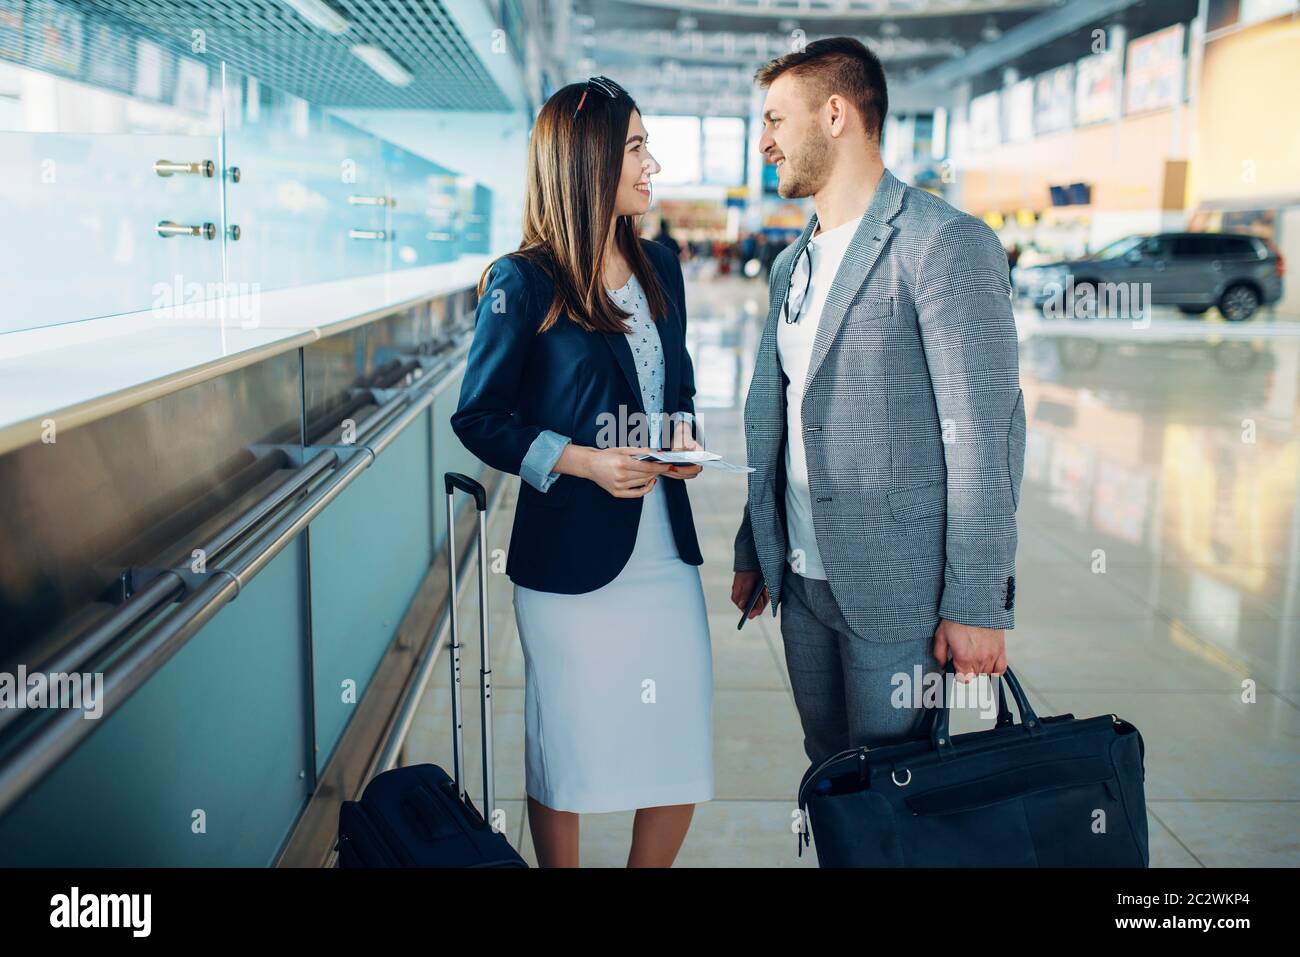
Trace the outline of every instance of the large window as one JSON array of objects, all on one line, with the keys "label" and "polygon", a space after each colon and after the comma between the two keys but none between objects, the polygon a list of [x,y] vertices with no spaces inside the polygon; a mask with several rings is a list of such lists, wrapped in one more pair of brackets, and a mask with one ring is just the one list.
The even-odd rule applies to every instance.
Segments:
[{"label": "large window", "polygon": [[667,185],[695,184],[702,181],[700,120],[697,116],[644,116],[643,121],[649,136],[648,147],[663,169],[656,177],[659,183]]},{"label": "large window", "polygon": [[703,120],[704,183],[732,186],[743,184],[745,179],[745,144],[746,124],[744,119],[737,117],[710,117]]},{"label": "large window", "polygon": [[663,168],[656,179],[666,185],[694,185],[701,184],[735,186],[743,184],[745,179],[746,121],[738,117],[707,117],[668,115],[643,117],[650,140],[650,150]]}]

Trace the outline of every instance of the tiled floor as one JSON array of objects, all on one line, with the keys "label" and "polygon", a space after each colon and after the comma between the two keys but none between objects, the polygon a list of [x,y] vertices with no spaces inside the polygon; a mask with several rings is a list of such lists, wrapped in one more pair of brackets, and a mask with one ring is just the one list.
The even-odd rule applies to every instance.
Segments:
[{"label": "tiled floor", "polygon": [[[1030,422],[1020,513],[1017,629],[1008,635],[1009,658],[1041,713],[1120,714],[1144,733],[1153,867],[1300,865],[1300,474],[1300,322],[1257,321],[1244,326],[1178,318],[1175,312],[1139,329],[1127,323],[1046,325],[1022,316],[1021,371]],[[678,862],[685,866],[815,866],[814,854],[795,855],[794,794],[806,765],[776,620],[766,615],[736,632],[738,613],[729,606],[731,545],[744,499],[744,477],[706,472],[689,485],[705,560],[701,573],[710,612],[715,667],[715,800],[699,807]],[[690,332],[698,384],[697,404],[710,448],[737,462],[745,461],[741,412],[766,294],[758,284],[727,280],[690,285]],[[535,864],[523,811],[523,666],[505,574],[491,575],[497,804],[506,812],[511,840]],[[450,765],[449,680],[444,663],[422,705],[403,758]],[[581,853],[584,866],[623,866],[630,838],[632,812],[583,816]],[[480,803],[477,705],[477,604],[471,587],[464,603],[467,750],[475,800]],[[507,548],[517,479],[513,479],[490,524],[490,548]]]}]

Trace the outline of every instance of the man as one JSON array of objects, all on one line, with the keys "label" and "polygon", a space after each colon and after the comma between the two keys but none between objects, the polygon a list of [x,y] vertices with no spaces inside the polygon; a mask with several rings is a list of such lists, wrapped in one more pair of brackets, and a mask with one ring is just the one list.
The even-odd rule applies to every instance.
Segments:
[{"label": "man", "polygon": [[681,251],[680,243],[670,234],[669,222],[666,217],[660,217],[660,232],[654,237],[654,241],[664,246],[670,250],[676,258],[680,259]]},{"label": "man", "polygon": [[751,616],[779,605],[787,664],[809,758],[815,762],[849,747],[877,746],[914,736],[923,729],[924,709],[891,704],[894,676],[934,673],[951,657],[958,675],[1001,674],[1007,665],[1003,630],[1013,627],[1015,520],[1023,462],[1025,420],[1005,254],[995,234],[983,223],[925,192],[904,185],[883,167],[879,148],[888,95],[880,61],[856,39],[818,40],[759,69],[756,79],[767,90],[759,150],[777,167],[781,197],[812,197],[815,213],[801,237],[775,261],[770,280],[770,306],[745,407],[749,475],[748,500],[736,541],[732,600],[743,609],[756,588],[765,588]]}]

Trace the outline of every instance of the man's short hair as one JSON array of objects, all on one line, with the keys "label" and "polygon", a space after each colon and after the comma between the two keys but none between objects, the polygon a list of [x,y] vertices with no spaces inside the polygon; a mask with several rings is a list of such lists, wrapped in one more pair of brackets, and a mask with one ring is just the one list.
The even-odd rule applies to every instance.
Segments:
[{"label": "man's short hair", "polygon": [[762,87],[767,88],[780,76],[790,73],[808,81],[818,106],[834,93],[847,98],[861,114],[868,134],[879,141],[888,107],[887,85],[881,61],[864,44],[852,37],[836,37],[809,42],[803,50],[790,53],[769,62],[756,72],[755,80]]}]

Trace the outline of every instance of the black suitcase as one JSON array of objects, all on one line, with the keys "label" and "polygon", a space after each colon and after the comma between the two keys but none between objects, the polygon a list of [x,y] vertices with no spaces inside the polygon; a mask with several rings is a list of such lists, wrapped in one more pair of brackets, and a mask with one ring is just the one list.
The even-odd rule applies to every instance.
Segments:
[{"label": "black suitcase", "polygon": [[495,808],[492,737],[491,673],[487,621],[486,492],[482,485],[461,473],[445,473],[448,516],[449,590],[454,741],[454,776],[429,763],[381,772],[368,783],[359,801],[344,801],[339,814],[338,867],[527,867],[503,834],[497,832],[472,804],[462,784],[464,760],[460,672],[460,650],[455,597],[457,593],[454,527],[454,498],[457,487],[473,496],[478,514],[478,562],[481,664],[480,675],[485,809]]}]

